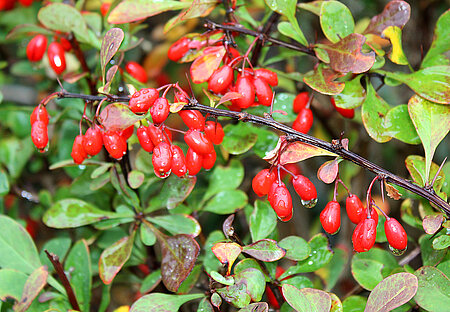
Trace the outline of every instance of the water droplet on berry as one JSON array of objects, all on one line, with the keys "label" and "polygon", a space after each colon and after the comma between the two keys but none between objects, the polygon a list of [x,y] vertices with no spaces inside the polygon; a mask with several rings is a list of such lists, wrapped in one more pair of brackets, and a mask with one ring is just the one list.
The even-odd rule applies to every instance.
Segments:
[{"label": "water droplet on berry", "polygon": [[309,200],[310,201],[301,200],[302,205],[306,208],[311,208],[315,207],[315,206],[317,203],[318,199],[316,197],[315,199]]},{"label": "water droplet on berry", "polygon": [[402,250],[397,249],[393,248],[390,244],[389,246],[390,251],[391,249],[392,254],[396,256],[400,256],[404,254],[407,249],[408,248],[406,248]]}]

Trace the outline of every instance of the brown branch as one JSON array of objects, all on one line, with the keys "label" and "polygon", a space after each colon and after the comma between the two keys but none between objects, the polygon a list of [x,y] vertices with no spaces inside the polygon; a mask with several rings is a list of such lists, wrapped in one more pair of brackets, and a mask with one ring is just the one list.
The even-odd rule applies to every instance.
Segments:
[{"label": "brown branch", "polygon": [[68,296],[69,301],[71,305],[74,310],[80,311],[80,307],[79,306],[72,287],[70,284],[69,280],[68,280],[58,256],[52,253],[48,252],[48,250],[44,250],[49,260],[50,260],[64,287]]},{"label": "brown branch", "polygon": [[273,25],[277,22],[281,15],[274,11],[271,14],[262,31],[263,36],[262,37],[256,44],[253,50],[251,59],[251,63],[253,66],[257,66],[258,60],[260,56],[261,51],[264,44],[264,36],[268,36],[270,33]]},{"label": "brown branch", "polygon": [[69,38],[74,53],[81,65],[83,72],[89,73],[86,77],[86,78],[89,88],[91,94],[96,94],[97,92],[96,88],[96,84],[91,75],[91,71],[88,65],[87,64],[84,54],[79,45],[78,41],[73,33],[70,33]]}]

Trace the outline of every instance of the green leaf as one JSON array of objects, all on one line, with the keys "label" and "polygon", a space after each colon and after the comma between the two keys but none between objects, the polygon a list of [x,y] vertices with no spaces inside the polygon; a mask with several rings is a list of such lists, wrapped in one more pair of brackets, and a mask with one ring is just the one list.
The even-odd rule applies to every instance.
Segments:
[{"label": "green leaf", "polygon": [[439,312],[443,312],[447,311],[450,304],[450,283],[449,278],[436,268],[428,266],[420,267],[414,274],[418,279],[418,287],[417,292],[414,298],[417,304],[422,308],[428,311]]},{"label": "green leaf", "polygon": [[381,272],[382,268],[383,268],[383,264],[377,261],[368,259],[357,259],[353,258],[351,266],[352,270],[352,274],[355,279],[360,285],[362,287],[368,290],[374,289],[377,284],[383,280],[383,276]]},{"label": "green leaf", "polygon": [[434,249],[439,250],[447,249],[450,245],[450,237],[447,233],[447,235],[444,234],[434,239],[432,245]]},{"label": "green leaf", "polygon": [[210,274],[211,278],[220,283],[224,285],[228,285],[229,286],[234,284],[234,278],[231,276],[224,276],[219,273],[216,271],[211,271]]},{"label": "green leaf", "polygon": [[410,17],[410,5],[405,1],[395,0],[389,2],[385,7],[382,13],[373,17],[370,22],[370,23],[364,32],[365,34],[369,33],[374,34],[381,36],[382,32],[389,26],[396,26],[402,28],[408,21]]},{"label": "green leaf", "polygon": [[27,311],[33,301],[39,294],[39,293],[47,283],[48,272],[45,266],[41,266],[33,271],[31,275],[27,279],[24,286],[21,297],[20,301],[14,305],[14,311],[21,312]]},{"label": "green leaf", "polygon": [[283,21],[284,22],[280,22],[277,26],[279,32],[284,35],[295,40],[295,41],[299,42],[303,44],[305,43],[305,37],[300,35],[296,30],[293,25],[289,22]]},{"label": "green leaf", "polygon": [[157,269],[145,277],[145,278],[142,282],[140,290],[140,292],[144,294],[152,291],[160,282],[162,277],[161,274],[161,270]]},{"label": "green leaf", "polygon": [[197,312],[214,312],[214,310],[211,304],[207,298],[205,298],[201,300],[198,307]]},{"label": "green leaf", "polygon": [[7,170],[10,178],[15,179],[19,177],[23,169],[28,162],[34,150],[33,144],[30,137],[25,139],[21,140],[15,137],[10,137],[8,138],[3,138],[0,141],[0,163],[4,164]]},{"label": "green leaf", "polygon": [[343,310],[346,312],[364,312],[365,307],[366,305],[367,299],[363,297],[352,295],[354,296],[347,297],[343,302]]},{"label": "green leaf", "polygon": [[421,142],[413,123],[409,115],[408,109],[408,105],[404,104],[392,108],[388,111],[384,119],[384,124],[385,130],[384,135],[391,136],[403,142],[410,144],[418,144]]},{"label": "green leaf", "polygon": [[255,144],[257,140],[257,134],[253,133],[250,128],[253,126],[243,123],[239,123],[235,125],[231,124],[226,125],[223,130],[224,130],[225,135],[224,139],[222,143],[222,147],[231,154],[237,155],[242,154],[246,152],[252,148]]},{"label": "green leaf", "polygon": [[213,197],[206,205],[202,210],[212,212],[218,214],[229,214],[233,213],[237,210],[244,207],[247,204],[248,200],[247,194],[241,190],[226,190],[220,192]]},{"label": "green leaf", "polygon": [[55,33],[45,28],[38,25],[32,24],[21,24],[16,26],[7,34],[7,35],[5,39],[9,40],[10,39],[15,39],[25,37],[30,37],[31,34],[42,34],[47,36],[51,36]]},{"label": "green leaf", "polygon": [[121,239],[103,251],[100,256],[99,265],[99,275],[102,280],[104,284],[110,284],[114,278],[121,269],[130,256],[133,246],[134,241],[135,231],[133,231],[131,236],[127,236]]},{"label": "green leaf", "polygon": [[[274,132],[269,130],[264,127],[260,127],[253,129],[255,134],[257,134],[257,141],[255,145],[253,146],[252,150],[257,156],[262,158],[275,147],[278,141],[278,135]],[[284,115],[278,114],[274,114],[277,115],[283,116]],[[278,118],[274,118],[275,121]]]},{"label": "green leaf", "polygon": [[392,255],[392,253],[383,249],[377,248],[372,248],[367,252],[359,253],[354,255],[351,262],[358,260],[364,259],[378,262],[382,264],[382,268],[381,272],[383,277],[384,278],[390,275],[394,270],[399,268],[399,266],[396,257]]},{"label": "green leaf", "polygon": [[[408,107],[410,116],[424,147],[425,153],[426,163],[424,179],[427,185],[430,180],[430,170],[433,157],[437,147],[450,130],[450,105],[440,105],[432,103],[416,95],[409,100]],[[448,67],[449,71],[450,73],[450,67]],[[450,83],[449,88],[447,91],[450,90]]]},{"label": "green leaf", "polygon": [[5,195],[9,193],[10,187],[7,173],[2,169],[0,169],[0,197]]},{"label": "green leaf", "polygon": [[158,208],[162,208],[173,209],[183,202],[189,195],[192,191],[196,183],[197,179],[195,176],[191,177],[181,178],[175,175],[172,175],[165,179],[164,184],[157,196],[153,197],[150,203],[150,209],[155,210]]},{"label": "green leaf", "polygon": [[353,17],[349,9],[343,4],[337,1],[327,1],[322,4],[320,10],[320,22],[322,30],[326,37],[333,43],[335,43],[339,41],[343,38],[354,32],[354,22]]},{"label": "green leaf", "polygon": [[99,118],[100,123],[108,130],[116,131],[120,131],[125,129],[133,125],[138,121],[142,120],[146,115],[137,115],[132,112],[128,105],[121,103],[113,103],[106,106],[101,112]]},{"label": "green leaf", "polygon": [[341,82],[333,81],[342,75],[327,67],[322,63],[320,63],[319,66],[313,70],[304,75],[303,81],[310,87],[316,91],[322,94],[330,95],[334,95],[338,94],[342,92],[345,86],[345,82]]},{"label": "green leaf", "polygon": [[43,217],[43,221],[47,226],[55,228],[72,228],[85,225],[119,216],[120,215],[110,212],[101,210],[91,204],[81,200],[73,198],[74,199],[64,199],[56,203],[49,209],[45,213]]},{"label": "green leaf", "polygon": [[265,277],[267,282],[270,282],[271,280],[263,271],[261,267],[261,266],[256,259],[250,258],[245,258],[237,263],[234,267],[233,270],[235,274],[236,274],[244,270],[249,268],[253,268],[259,270]]},{"label": "green leaf", "polygon": [[180,307],[186,302],[205,297],[201,294],[175,295],[171,295],[159,293],[152,293],[142,297],[135,302],[133,304],[130,309],[130,312],[145,312],[149,311],[156,312],[178,312]]},{"label": "green leaf", "polygon": [[284,249],[279,246],[275,240],[267,239],[263,239],[250,244],[243,247],[242,252],[247,254],[258,260],[266,262],[271,262],[276,261],[282,258],[287,253]]},{"label": "green leaf", "polygon": [[89,311],[90,307],[92,280],[92,272],[90,254],[86,240],[79,240],[71,249],[64,264],[64,268],[66,272],[70,272],[70,283],[75,293],[75,295],[82,311]]},{"label": "green leaf", "polygon": [[402,39],[402,31],[399,27],[393,26],[388,26],[383,32],[383,36],[389,39],[391,43],[392,47],[392,51],[390,52],[388,56],[391,61],[396,64],[403,65],[407,65],[409,64],[408,60],[403,51],[401,37]]},{"label": "green leaf", "polygon": [[212,196],[225,190],[233,190],[237,188],[242,182],[244,177],[244,169],[242,163],[236,159],[232,159],[227,167],[221,166],[216,166],[210,175],[210,179],[209,183],[208,188],[204,196],[205,201],[206,200],[212,197]]},{"label": "green leaf", "polygon": [[147,223],[142,223],[140,227],[140,238],[144,245],[148,246],[152,246],[154,245],[156,241],[156,237],[152,230],[145,224]]},{"label": "green leaf", "polygon": [[221,266],[220,262],[212,251],[212,247],[216,244],[226,239],[222,231],[217,230],[210,233],[203,247],[205,255],[204,254],[203,264],[205,268],[205,271],[209,274],[210,271],[214,270],[218,271]]},{"label": "green leaf", "polygon": [[300,290],[293,286],[286,284],[282,285],[282,292],[284,297],[291,307],[292,306],[297,312],[317,312],[330,311],[331,307],[331,298],[329,294],[324,291],[316,289],[310,288],[304,288]]},{"label": "green leaf", "polygon": [[345,82],[345,86],[342,92],[333,96],[336,106],[341,108],[350,109],[358,107],[363,103],[366,96],[366,91],[362,86],[360,82],[361,76],[358,76],[352,80]]},{"label": "green leaf", "polygon": [[269,307],[267,303],[265,302],[259,302],[257,303],[253,303],[239,310],[238,312],[267,312],[269,311]]},{"label": "green leaf", "polygon": [[144,181],[145,177],[144,173],[140,171],[134,170],[133,170],[128,173],[128,181],[130,185],[131,188],[136,189],[140,187]]},{"label": "green leaf", "polygon": [[303,238],[296,236],[289,236],[284,238],[278,243],[280,247],[286,249],[286,253],[285,257],[291,260],[298,261],[303,260],[309,257],[311,250],[309,244]]},{"label": "green leaf", "polygon": [[185,294],[189,293],[198,281],[201,273],[203,272],[202,264],[198,264],[193,267],[193,268],[187,277],[180,285],[177,291],[177,294]]},{"label": "green leaf", "polygon": [[430,48],[425,56],[422,61],[421,67],[423,68],[432,66],[437,65],[448,64],[449,60],[443,54],[449,50],[450,42],[450,12],[448,9],[440,16],[437,22],[435,27],[433,41]]},{"label": "green leaf", "polygon": [[324,290],[330,291],[336,284],[346,266],[348,259],[348,251],[338,247],[334,249],[334,253],[332,259],[327,265],[316,271],[316,274],[324,280],[326,284],[326,289]]},{"label": "green leaf", "polygon": [[173,235],[180,234],[187,234],[191,235],[195,237],[199,235],[201,231],[200,225],[196,219],[191,216],[187,215],[179,214],[175,214],[171,215],[159,216],[152,217],[148,217],[147,220],[154,224],[159,226],[163,228]]},{"label": "green leaf", "polygon": [[284,279],[279,282],[282,284],[286,284],[291,285],[297,288],[298,289],[309,288],[313,288],[313,284],[310,279],[305,276],[299,275]]},{"label": "green leaf", "polygon": [[249,219],[249,227],[251,236],[253,242],[263,239],[269,236],[276,227],[277,223],[277,218],[275,213],[268,202],[260,200],[256,200],[254,205],[254,209]]},{"label": "green leaf", "polygon": [[421,250],[421,255],[422,261],[425,266],[434,266],[441,262],[447,252],[447,250],[437,250],[432,247],[432,243],[431,236],[433,235],[422,235],[419,239],[419,243]]},{"label": "green leaf", "polygon": [[[405,165],[414,181],[416,183],[421,186],[424,186],[426,183],[425,177],[426,171],[426,161],[423,156],[413,155],[409,155],[405,160]],[[442,170],[437,177],[433,186],[435,192],[439,194],[443,185],[445,181],[445,176]],[[434,178],[436,174],[439,169],[438,165],[434,163],[431,163],[430,174],[431,178]]]},{"label": "green leaf", "polygon": [[13,269],[2,268],[4,269],[0,269],[0,300],[5,302],[8,298],[12,298],[18,301],[20,300],[25,283],[28,277],[24,272]]},{"label": "green leaf", "polygon": [[102,41],[100,52],[100,61],[102,72],[102,78],[105,79],[106,66],[117,52],[124,38],[124,33],[122,29],[118,28],[111,28],[105,35]]}]

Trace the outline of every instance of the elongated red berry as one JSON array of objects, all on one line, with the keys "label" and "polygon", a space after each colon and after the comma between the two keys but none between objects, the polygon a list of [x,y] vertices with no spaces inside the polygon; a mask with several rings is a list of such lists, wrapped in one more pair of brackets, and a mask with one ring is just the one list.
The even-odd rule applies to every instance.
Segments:
[{"label": "elongated red berry", "polygon": [[103,2],[100,7],[100,11],[102,16],[106,16],[111,6],[111,2]]},{"label": "elongated red berry", "polygon": [[223,66],[219,68],[213,73],[208,82],[208,89],[217,94],[223,93],[230,85],[232,82],[234,77],[234,73],[232,68],[228,65],[223,65]]},{"label": "elongated red berry", "polygon": [[101,130],[97,127],[93,128],[89,128],[86,132],[84,136],[83,145],[84,143],[84,149],[88,155],[93,156],[97,155],[101,150],[103,145],[103,142]]},{"label": "elongated red berry", "polygon": [[31,40],[28,44],[26,50],[27,58],[28,58],[30,62],[35,62],[40,61],[43,57],[45,53],[47,46],[47,39],[44,35],[40,34],[39,34],[34,37]]},{"label": "elongated red berry", "polygon": [[220,123],[218,122],[211,121],[207,121],[205,125],[205,131],[204,129],[205,134],[210,141],[214,144],[217,145],[221,144],[225,135],[222,127]]},{"label": "elongated red berry", "polygon": [[207,154],[202,154],[202,167],[206,170],[210,170],[214,166],[217,156],[215,150],[212,151],[214,152]]},{"label": "elongated red berry", "polygon": [[394,218],[390,218],[388,217],[385,222],[384,226],[386,237],[391,247],[398,250],[404,250],[407,246],[407,236],[406,232],[400,223]]},{"label": "elongated red berry", "polygon": [[63,37],[61,37],[60,40],[60,42],[64,50],[64,51],[68,52],[71,51],[72,47],[72,46],[69,40]]},{"label": "elongated red berry", "polygon": [[183,152],[179,146],[173,145],[171,146],[172,158],[172,162],[171,169],[172,173],[173,173],[179,177],[181,177],[185,175],[187,171],[186,160],[184,155]]},{"label": "elongated red berry", "polygon": [[61,44],[57,42],[52,42],[48,47],[47,51],[47,55],[49,62],[50,65],[56,74],[59,75],[63,73],[65,71],[66,67],[65,52]]},{"label": "elongated red berry", "polygon": [[202,167],[203,160],[203,156],[200,154],[195,152],[192,148],[188,148],[188,150],[186,156],[186,166],[189,173],[189,175],[193,176],[199,173]]},{"label": "elongated red berry", "polygon": [[167,118],[170,112],[170,107],[167,99],[165,98],[158,98],[150,109],[150,113],[152,117],[153,122],[156,124],[160,124],[164,122]]},{"label": "elongated red berry", "polygon": [[30,117],[30,123],[31,125],[36,121],[38,120],[43,121],[47,126],[49,122],[49,118],[48,113],[44,105],[39,105],[35,107]]},{"label": "elongated red berry", "polygon": [[20,5],[27,7],[31,5],[33,1],[34,0],[20,0],[18,1],[22,4]]},{"label": "elongated red berry", "polygon": [[239,76],[236,81],[236,87],[235,91],[243,96],[232,101],[232,102],[242,109],[246,109],[252,105],[255,99],[255,90],[252,79],[250,76]]},{"label": "elongated red berry", "polygon": [[137,132],[137,136],[140,144],[142,148],[146,151],[150,153],[153,151],[154,147],[154,145],[151,139],[150,134],[148,127],[142,125],[138,128]]},{"label": "elongated red berry", "polygon": [[196,152],[200,154],[207,154],[211,153],[214,149],[212,142],[208,139],[204,133],[197,130],[189,129],[191,130],[188,130],[184,137],[184,139],[188,146],[194,150]]},{"label": "elongated red berry", "polygon": [[288,190],[283,182],[279,183],[275,182],[269,191],[269,202],[271,206],[274,210],[278,217],[283,221],[288,221],[292,216],[292,201],[291,196]]},{"label": "elongated red berry", "polygon": [[134,132],[134,125],[132,125],[128,127],[120,131],[119,130],[119,135],[125,139],[125,141],[129,139],[132,135]]},{"label": "elongated red berry", "polygon": [[330,100],[331,103],[338,113],[344,117],[350,119],[354,118],[355,113],[354,109],[347,109],[336,106],[336,105],[335,101],[333,97],[331,97]]},{"label": "elongated red berry", "polygon": [[330,201],[325,207],[322,211],[320,215],[320,221],[324,230],[328,233],[334,235],[332,234],[336,234],[339,230],[341,222],[340,213],[340,206],[338,202],[336,201]]},{"label": "elongated red berry", "polygon": [[264,79],[260,78],[255,78],[253,81],[256,96],[260,104],[264,105],[265,106],[270,106],[272,102],[273,97],[273,93],[271,88],[267,82]]},{"label": "elongated red berry", "polygon": [[[371,207],[370,218],[374,220],[376,225],[378,225],[379,219],[378,213],[376,209],[372,208]],[[362,218],[361,216],[361,220],[366,219],[367,217],[367,210],[368,209],[364,208]]]},{"label": "elongated red berry", "polygon": [[172,156],[171,147],[169,143],[165,142],[160,142],[153,150],[152,161],[154,169],[155,174],[160,178],[164,178],[170,175],[172,164]]},{"label": "elongated red berry", "polygon": [[159,96],[159,92],[156,89],[152,88],[144,88],[134,93],[130,99],[129,104],[130,109],[135,113],[146,113],[154,103]]},{"label": "elongated red berry", "polygon": [[182,110],[178,112],[179,116],[181,117],[183,121],[189,129],[194,129],[198,130],[203,131],[203,130],[205,126],[205,119],[203,115],[199,111],[195,110]]},{"label": "elongated red berry", "polygon": [[277,175],[276,170],[263,169],[253,178],[252,183],[252,187],[254,192],[260,197],[268,194],[271,187],[275,182],[277,177]]},{"label": "elongated red berry", "polygon": [[75,139],[72,148],[71,156],[72,158],[76,164],[80,164],[87,158],[87,154],[84,148],[84,138],[82,135],[78,135]]},{"label": "elongated red berry", "polygon": [[177,90],[175,92],[175,102],[181,102],[188,103],[189,101],[189,100],[188,96],[184,93]]},{"label": "elongated red berry", "polygon": [[102,134],[103,143],[110,156],[116,159],[121,159],[126,152],[127,148],[127,143],[125,139],[116,131],[110,131],[112,130],[104,132]]},{"label": "elongated red berry", "polygon": [[302,109],[306,108],[307,104],[308,104],[310,97],[308,92],[300,92],[296,97],[293,102],[293,111],[298,114]]},{"label": "elongated red berry", "polygon": [[173,61],[177,61],[181,59],[189,50],[189,44],[191,40],[185,37],[182,37],[171,45],[168,51],[168,58]]},{"label": "elongated red berry", "polygon": [[161,142],[168,141],[172,141],[172,135],[170,131],[166,127],[163,132],[160,127],[156,127],[155,125],[151,124],[149,124],[148,129],[150,136],[151,139],[155,147],[157,145]]},{"label": "elongated red berry", "polygon": [[264,68],[254,69],[254,77],[257,78],[261,78],[265,80],[269,85],[273,86],[277,86],[278,84],[278,78],[276,73]]},{"label": "elongated red berry", "polygon": [[365,252],[371,249],[375,243],[376,235],[376,222],[372,219],[363,219],[357,226],[354,231],[352,237],[353,247],[355,251],[360,252]]},{"label": "elongated red berry", "polygon": [[352,223],[357,224],[366,216],[365,209],[361,201],[356,195],[352,194],[351,194],[347,197],[346,202],[346,211],[349,218]]},{"label": "elongated red berry", "polygon": [[37,120],[39,121],[35,121],[32,125],[31,131],[31,135],[32,141],[36,147],[40,150],[44,150],[48,143],[48,133],[47,124],[43,121]]},{"label": "elongated red berry", "polygon": [[125,68],[128,74],[129,74],[134,78],[140,82],[143,83],[147,83],[148,79],[148,78],[147,74],[145,70],[139,63],[132,61],[126,63]]},{"label": "elongated red berry", "polygon": [[292,128],[295,130],[305,134],[311,129],[313,122],[313,116],[312,111],[308,108],[303,108],[299,113],[293,124]]},{"label": "elongated red berry", "polygon": [[294,189],[303,201],[311,201],[316,199],[317,197],[317,192],[315,187],[313,183],[306,177],[302,175],[296,175],[293,179],[292,181]]}]

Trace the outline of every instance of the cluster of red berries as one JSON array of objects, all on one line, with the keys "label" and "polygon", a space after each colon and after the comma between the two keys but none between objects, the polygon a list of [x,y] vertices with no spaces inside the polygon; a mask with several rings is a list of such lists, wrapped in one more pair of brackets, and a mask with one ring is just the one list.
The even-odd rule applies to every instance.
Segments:
[{"label": "cluster of red berries", "polygon": [[0,11],[5,11],[12,10],[17,2],[19,2],[21,6],[27,7],[31,6],[31,5],[33,2],[33,0],[17,0],[19,1],[13,0],[0,0]]},{"label": "cluster of red berries", "polygon": [[47,49],[47,37],[41,34],[39,34],[34,37],[30,41],[27,46],[26,51],[27,56],[30,62],[36,62],[41,61],[46,51],[49,63],[52,68],[57,75],[61,74],[66,70],[66,65],[65,52],[69,51],[73,48],[70,43],[66,38],[62,37],[55,37],[55,40],[50,43]]},{"label": "cluster of red berries", "polygon": [[[268,199],[271,206],[281,221],[289,221],[292,217],[293,213],[292,198],[285,184],[281,181],[281,177],[278,170],[273,167],[270,169],[263,169],[252,179],[252,187],[255,193],[259,196],[268,195]],[[301,199],[303,204],[308,208],[313,207],[317,201],[317,192],[313,183],[306,177],[300,174],[293,175],[292,183],[295,190]],[[284,166],[278,166],[283,170]]]},{"label": "cluster of red berries", "polygon": [[292,126],[293,129],[300,132],[305,134],[309,131],[312,126],[313,122],[313,116],[312,112],[310,108],[310,103],[312,99],[308,92],[300,92],[295,98],[293,102],[293,110],[297,115],[297,116]]},{"label": "cluster of red berries", "polygon": [[44,105],[38,105],[33,111],[30,117],[31,131],[31,135],[32,141],[39,151],[43,152],[47,146],[48,142],[48,129],[47,129],[49,121],[49,116],[47,111]]}]

